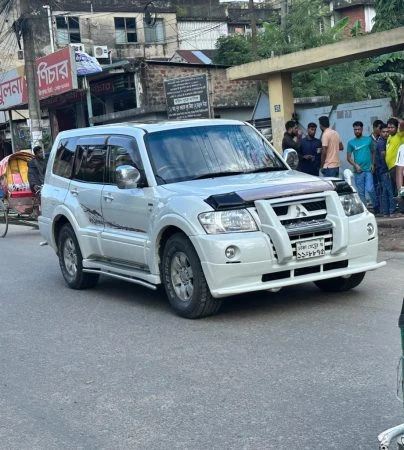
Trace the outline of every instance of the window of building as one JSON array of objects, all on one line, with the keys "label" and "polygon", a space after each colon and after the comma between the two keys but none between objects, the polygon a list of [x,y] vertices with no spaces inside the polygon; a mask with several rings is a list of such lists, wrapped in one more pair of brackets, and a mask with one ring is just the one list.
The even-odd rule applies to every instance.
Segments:
[{"label": "window of building", "polygon": [[69,16],[56,16],[57,40],[58,44],[80,43],[81,41],[79,21],[79,17]]},{"label": "window of building", "polygon": [[116,43],[119,44],[133,43],[137,42],[136,22],[136,18],[128,18],[114,17],[115,29],[115,35]]},{"label": "window of building", "polygon": [[148,25],[144,20],[143,25],[144,25],[145,41],[147,43],[160,43],[164,42],[165,38],[164,29],[164,24],[163,19],[157,19],[154,25]]}]

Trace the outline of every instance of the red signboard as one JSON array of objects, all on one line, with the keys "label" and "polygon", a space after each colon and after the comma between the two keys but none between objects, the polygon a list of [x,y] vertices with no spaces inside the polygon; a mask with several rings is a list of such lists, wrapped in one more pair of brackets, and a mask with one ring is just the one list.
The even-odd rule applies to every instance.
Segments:
[{"label": "red signboard", "polygon": [[[37,77],[37,81],[39,93],[39,99],[43,99],[71,91],[77,88],[77,77],[74,50],[69,46],[61,50],[41,58],[36,59]],[[27,87],[25,75],[25,67],[22,66],[0,74],[0,110],[10,109],[9,108],[28,103]]]},{"label": "red signboard", "polygon": [[0,109],[4,110],[16,105],[27,103],[28,99],[27,92],[27,88],[24,76],[24,67],[22,66],[0,74]]},{"label": "red signboard", "polygon": [[77,88],[77,79],[76,70],[74,62],[75,61],[73,49],[69,46],[61,50],[36,60],[38,86],[39,94],[39,98],[42,99],[67,92]]}]

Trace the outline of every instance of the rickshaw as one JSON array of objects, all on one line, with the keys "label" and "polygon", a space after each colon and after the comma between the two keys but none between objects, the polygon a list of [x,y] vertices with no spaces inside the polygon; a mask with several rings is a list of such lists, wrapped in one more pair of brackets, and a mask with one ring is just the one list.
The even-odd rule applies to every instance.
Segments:
[{"label": "rickshaw", "polygon": [[3,158],[0,162],[0,180],[1,184],[0,195],[0,237],[5,237],[8,230],[8,224],[12,222],[28,225],[36,225],[37,219],[39,214],[40,198],[40,193],[33,193],[30,188],[28,181],[28,163],[35,155],[25,151],[20,151]]}]

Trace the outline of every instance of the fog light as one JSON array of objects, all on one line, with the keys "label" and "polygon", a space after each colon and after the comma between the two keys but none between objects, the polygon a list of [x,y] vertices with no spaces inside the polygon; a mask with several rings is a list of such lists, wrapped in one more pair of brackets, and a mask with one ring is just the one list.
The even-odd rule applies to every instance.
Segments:
[{"label": "fog light", "polygon": [[373,235],[375,230],[374,225],[372,223],[368,223],[367,226],[367,231],[369,236]]},{"label": "fog light", "polygon": [[236,253],[236,247],[234,246],[230,246],[226,248],[225,252],[225,256],[229,259],[231,259],[235,257]]}]

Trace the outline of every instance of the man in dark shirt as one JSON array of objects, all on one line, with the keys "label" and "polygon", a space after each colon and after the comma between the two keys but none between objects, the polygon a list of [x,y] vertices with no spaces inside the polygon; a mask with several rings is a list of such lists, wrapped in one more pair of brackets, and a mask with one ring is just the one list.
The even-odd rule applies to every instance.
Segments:
[{"label": "man in dark shirt", "polygon": [[28,181],[31,189],[35,194],[40,188],[44,184],[44,179],[46,168],[46,164],[42,147],[38,146],[34,146],[33,151],[35,157],[28,162]]},{"label": "man in dark shirt", "polygon": [[9,155],[12,154],[12,148],[10,143],[6,141],[5,140],[3,135],[1,133],[0,135],[0,160]]},{"label": "man in dark shirt", "polygon": [[385,160],[387,137],[388,139],[389,132],[387,125],[382,123],[379,127],[381,132],[376,144],[375,167],[375,172],[379,181],[381,193],[380,206],[381,213],[386,217],[395,217],[396,202],[394,198],[393,187],[392,185],[388,167]]},{"label": "man in dark shirt", "polygon": [[322,145],[321,140],[315,137],[317,126],[315,123],[309,123],[307,130],[307,135],[302,139],[298,153],[299,153],[299,163],[298,170],[308,174],[318,176],[320,167],[321,159],[321,153]]},{"label": "man in dark shirt", "polygon": [[285,127],[286,131],[283,138],[282,143],[282,151],[283,151],[290,148],[299,151],[300,145],[300,137],[297,124],[295,121],[291,120],[286,122]]}]

